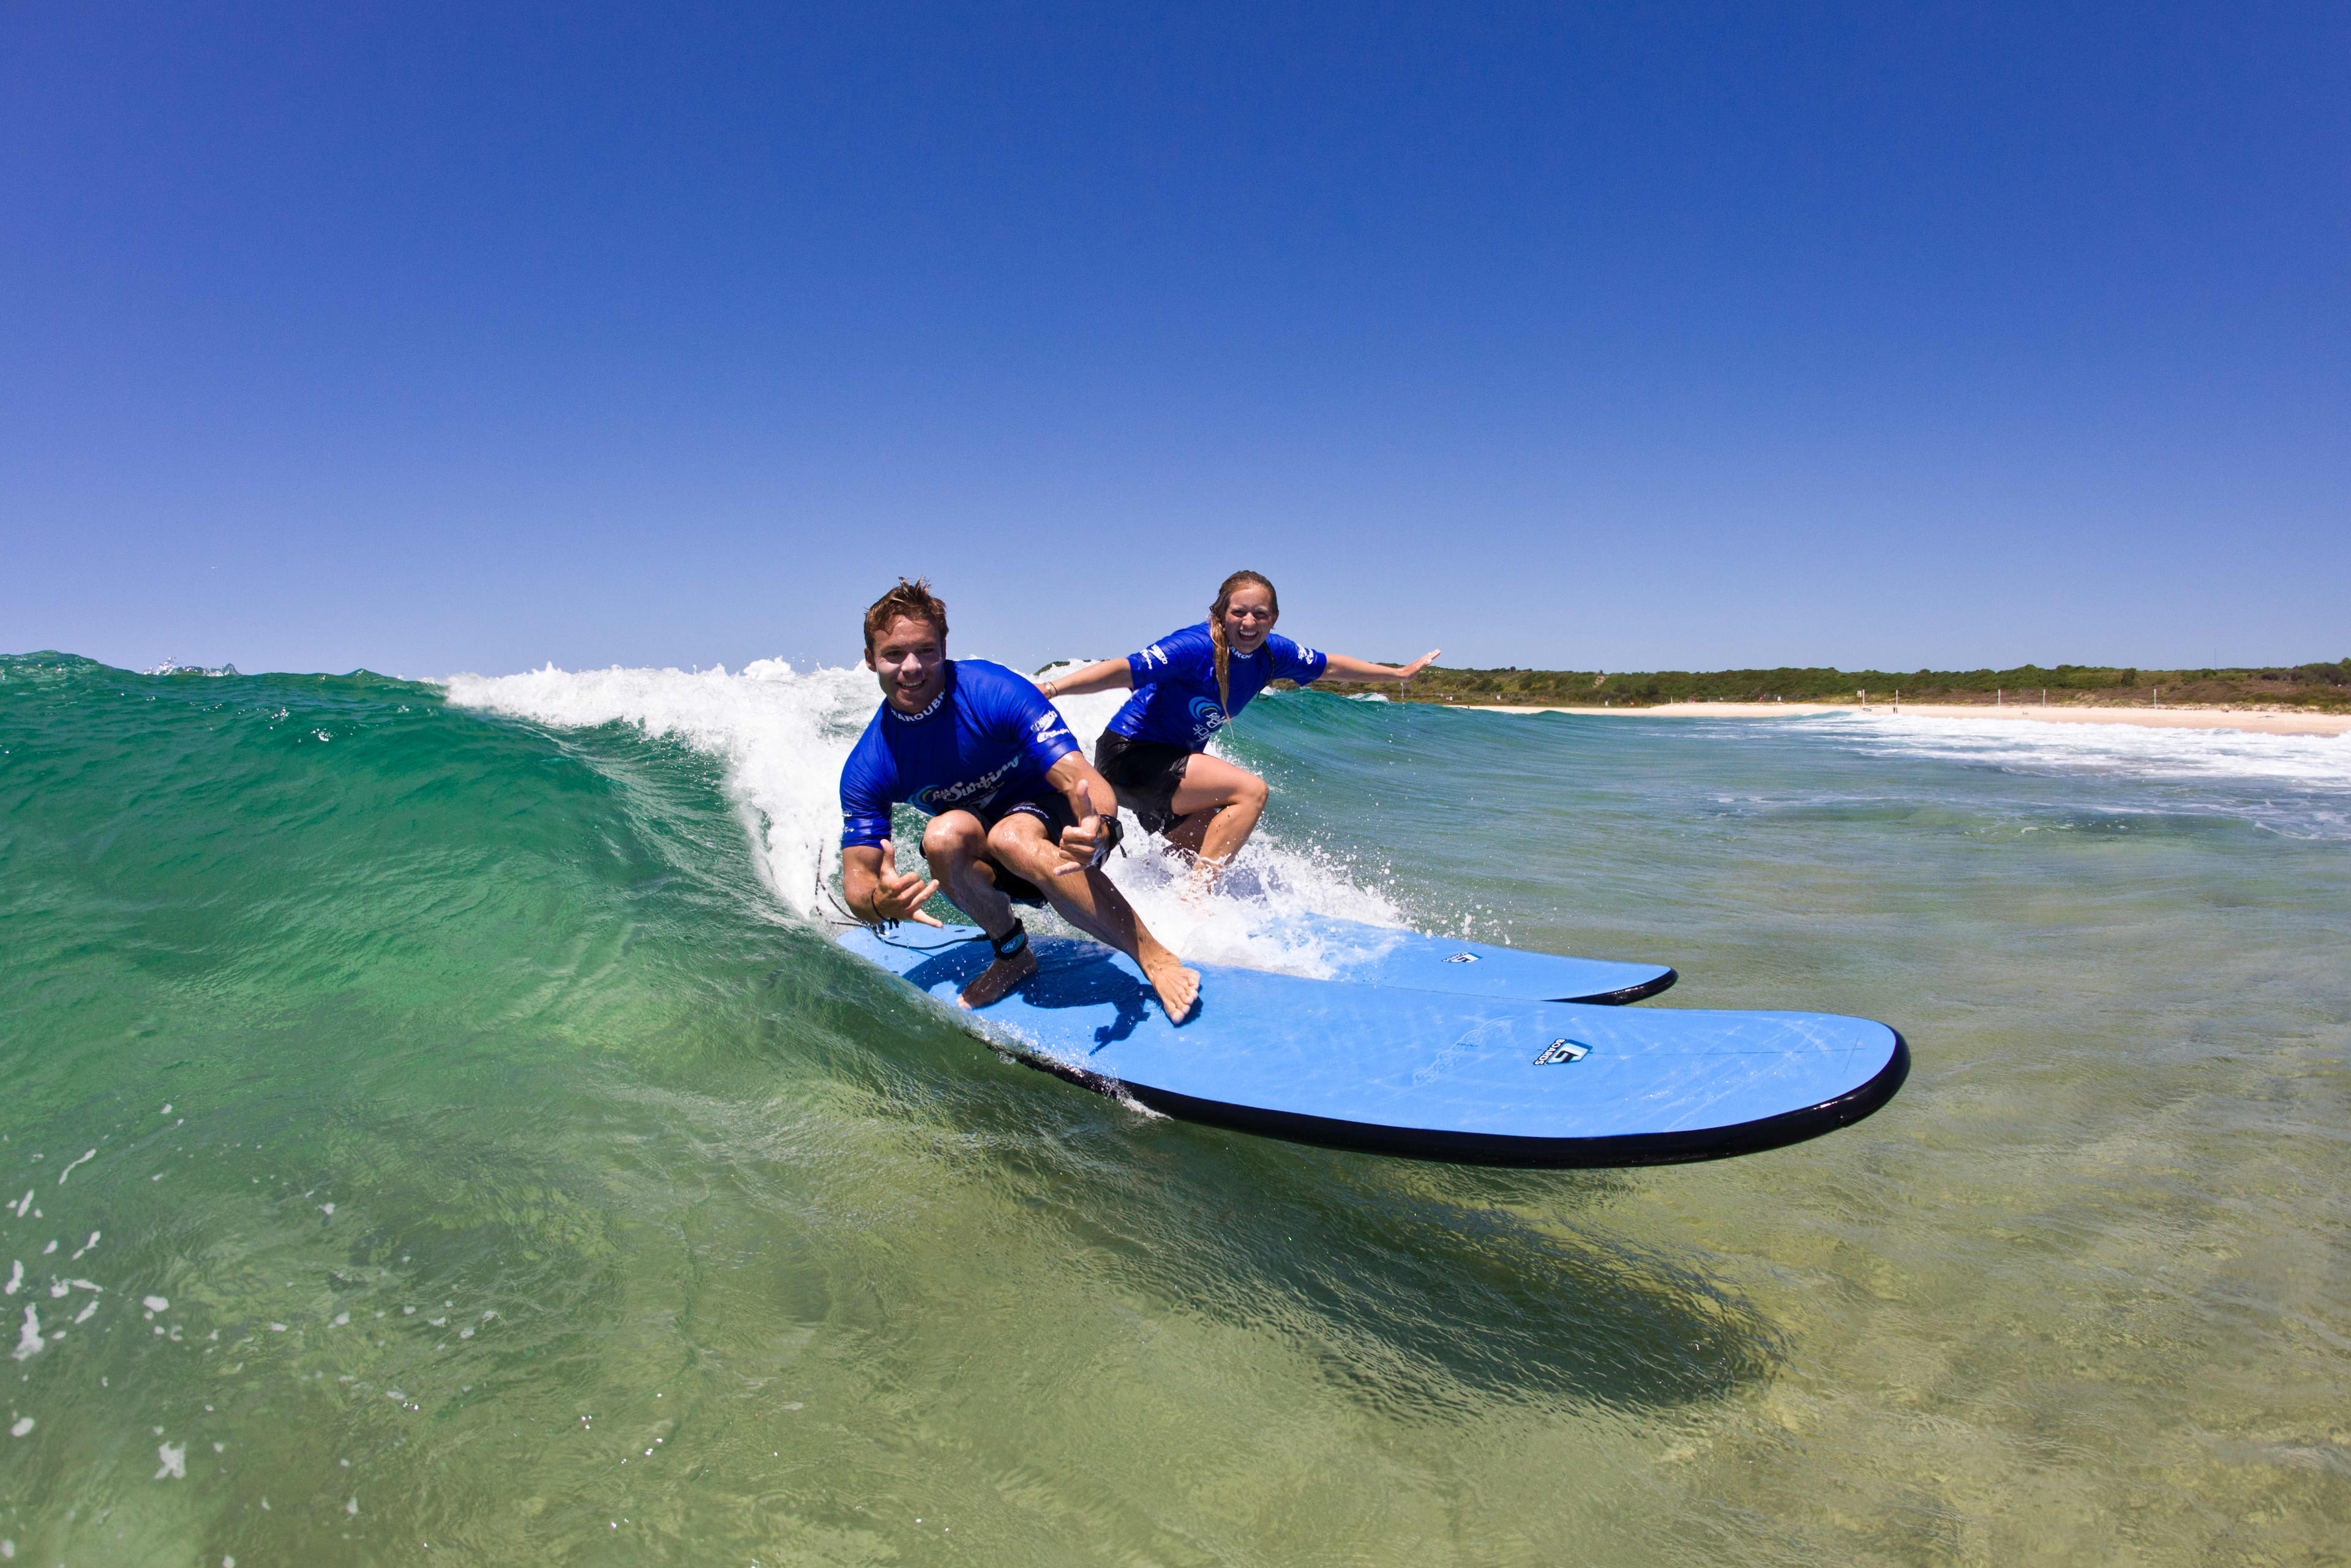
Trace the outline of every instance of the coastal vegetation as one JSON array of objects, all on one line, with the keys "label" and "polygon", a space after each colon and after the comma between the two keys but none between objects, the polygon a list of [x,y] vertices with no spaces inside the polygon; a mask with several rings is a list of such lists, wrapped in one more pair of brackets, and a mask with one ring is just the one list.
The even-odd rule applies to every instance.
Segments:
[{"label": "coastal vegetation", "polygon": [[1802,668],[1635,672],[1428,668],[1403,689],[1324,681],[1316,687],[1341,695],[1376,691],[1396,700],[1480,706],[1646,706],[1687,702],[1851,702],[1865,689],[1874,703],[1894,697],[1928,705],[2047,701],[2052,706],[2258,706],[2323,711],[2351,711],[2351,657],[2335,662],[2225,668],[2158,669],[2069,664],[1958,671],[1923,669],[1905,672]]}]

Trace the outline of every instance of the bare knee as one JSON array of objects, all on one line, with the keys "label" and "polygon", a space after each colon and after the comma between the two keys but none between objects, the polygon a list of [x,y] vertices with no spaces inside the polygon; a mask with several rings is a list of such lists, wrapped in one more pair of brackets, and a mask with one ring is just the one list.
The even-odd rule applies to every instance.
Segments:
[{"label": "bare knee", "polygon": [[952,816],[935,817],[926,825],[922,841],[922,850],[935,874],[943,874],[943,868],[948,863],[968,861],[977,855],[987,841],[977,821],[966,814],[957,813]]},{"label": "bare knee", "polygon": [[1006,867],[1025,874],[1035,868],[1042,855],[1045,841],[1040,835],[1014,829],[1018,815],[1003,820],[986,834],[984,843],[990,855]]},{"label": "bare knee", "polygon": [[1244,774],[1242,782],[1236,791],[1236,803],[1250,808],[1261,810],[1269,800],[1269,787],[1263,779],[1253,774]]}]

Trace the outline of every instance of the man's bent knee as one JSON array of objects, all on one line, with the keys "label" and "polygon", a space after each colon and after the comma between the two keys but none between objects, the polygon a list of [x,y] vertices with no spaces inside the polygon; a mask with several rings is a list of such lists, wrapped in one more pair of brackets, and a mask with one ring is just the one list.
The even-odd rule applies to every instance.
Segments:
[{"label": "man's bent knee", "polygon": [[934,861],[971,859],[980,853],[987,840],[977,819],[965,812],[955,812],[933,818],[925,830],[921,846],[925,857]]},{"label": "man's bent knee", "polygon": [[1041,866],[1041,862],[1051,857],[1054,847],[1041,820],[1024,812],[1008,815],[987,831],[985,841],[988,852],[1002,864],[1024,874]]}]

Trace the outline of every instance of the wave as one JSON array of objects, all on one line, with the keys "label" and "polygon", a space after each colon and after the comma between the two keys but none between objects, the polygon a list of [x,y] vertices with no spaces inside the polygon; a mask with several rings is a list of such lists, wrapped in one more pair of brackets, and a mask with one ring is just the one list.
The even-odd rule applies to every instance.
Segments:
[{"label": "wave", "polygon": [[[1788,721],[1792,733],[1877,764],[1959,769],[2004,775],[2037,800],[2049,795],[2103,816],[2158,816],[2231,820],[2294,838],[2340,840],[2351,836],[2351,736],[2318,737],[2110,724],[2084,725],[1884,715],[1844,715]],[[1938,794],[1941,787],[1914,774],[1910,787]]]},{"label": "wave", "polygon": [[2291,736],[2225,729],[2176,728],[2118,724],[1989,723],[1982,719],[1853,715],[1829,716],[1806,724],[1815,733],[1840,729],[1883,754],[1997,765],[2012,768],[2126,777],[2155,780],[2224,780],[2272,781],[2324,789],[2351,789],[2351,735],[2329,737]]},{"label": "wave", "polygon": [[233,677],[241,674],[232,663],[215,666],[183,664],[167,657],[162,663],[139,673],[152,676],[164,676],[190,674],[216,678]]},{"label": "wave", "polygon": [[[798,916],[825,917],[840,874],[838,782],[841,766],[880,700],[874,678],[862,669],[821,667],[802,673],[782,660],[760,660],[731,674],[724,665],[703,669],[541,670],[508,676],[455,675],[444,684],[450,703],[568,730],[621,724],[691,747],[722,763],[727,789],[741,810],[758,874],[778,899]],[[1221,896],[1198,909],[1182,900],[1186,872],[1147,839],[1130,812],[1126,852],[1113,858],[1107,872],[1160,939],[1186,958],[1322,977],[1333,970],[1332,936],[1296,923],[1301,915],[1330,915],[1377,925],[1403,925],[1404,915],[1364,869],[1261,826],[1224,878]],[[1117,691],[1063,698],[1057,704],[1086,754],[1127,695]],[[899,863],[913,866],[919,831],[910,812],[899,821]]]}]

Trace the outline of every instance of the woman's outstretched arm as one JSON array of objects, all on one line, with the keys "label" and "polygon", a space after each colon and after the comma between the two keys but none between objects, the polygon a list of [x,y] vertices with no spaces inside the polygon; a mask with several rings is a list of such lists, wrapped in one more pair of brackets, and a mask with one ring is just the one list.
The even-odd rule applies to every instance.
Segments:
[{"label": "woman's outstretched arm", "polygon": [[1394,667],[1382,665],[1335,653],[1327,655],[1325,677],[1348,682],[1407,681],[1419,673],[1439,656],[1441,650],[1433,650],[1405,665]]},{"label": "woman's outstretched arm", "polygon": [[1109,689],[1133,686],[1133,674],[1128,663],[1123,658],[1099,661],[1066,674],[1040,681],[1040,688],[1049,700]]}]

